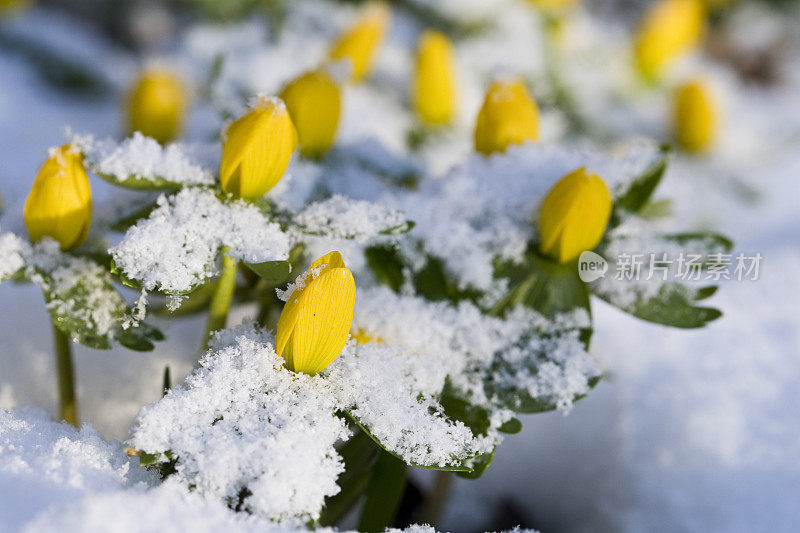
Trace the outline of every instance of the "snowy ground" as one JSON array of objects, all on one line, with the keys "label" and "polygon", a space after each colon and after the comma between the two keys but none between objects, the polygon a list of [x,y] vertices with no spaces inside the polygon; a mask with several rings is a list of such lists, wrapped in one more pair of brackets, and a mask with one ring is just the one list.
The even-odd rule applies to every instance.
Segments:
[{"label": "snowy ground", "polygon": [[[483,527],[485,509],[493,502],[510,500],[521,513],[522,524],[546,531],[794,531],[800,522],[800,420],[800,359],[800,208],[800,146],[795,135],[792,146],[738,169],[759,194],[754,202],[723,190],[701,162],[676,161],[657,195],[675,200],[677,227],[710,226],[733,237],[737,250],[764,255],[760,281],[724,282],[713,302],[726,316],[703,330],[685,331],[645,324],[597,301],[594,309],[595,329],[592,350],[610,375],[566,417],[556,413],[524,417],[522,434],[507,438],[487,473],[477,481],[459,480],[441,528],[453,531],[473,531]],[[116,97],[89,100],[65,96],[47,87],[21,59],[0,52],[0,187],[4,208],[2,228],[20,231],[22,203],[47,147],[63,142],[63,127],[115,136],[121,129]],[[127,439],[130,422],[141,406],[159,398],[164,364],[170,364],[175,380],[187,374],[196,360],[200,318],[162,323],[168,340],[151,353],[75,349],[82,420],[90,422],[106,439]],[[96,479],[65,489],[62,481],[54,481],[44,458],[39,476],[34,468],[27,478],[15,477],[0,462],[0,530],[13,530],[33,519],[32,530],[54,530],[80,519],[87,529],[102,529],[102,506],[122,511],[138,498],[146,505],[145,480],[128,479],[126,464],[98,464]],[[39,290],[33,286],[0,285],[0,407],[33,406],[55,413],[54,374],[49,326]],[[774,118],[781,128],[800,131],[797,109],[799,84],[768,96],[754,89],[743,92],[749,115]],[[191,526],[191,510],[203,506],[207,517],[221,529],[231,520],[226,510],[209,506],[168,486],[159,489],[164,502],[179,502],[187,511],[171,524],[175,530]],[[342,138],[355,139],[371,126],[374,135],[396,140],[403,133],[360,123],[351,115],[345,118]],[[116,447],[94,435],[100,462]],[[96,199],[108,193],[102,182],[92,182]],[[23,503],[29,490],[47,494]],[[120,491],[137,482],[136,495]],[[234,320],[254,311],[240,308]]]}]

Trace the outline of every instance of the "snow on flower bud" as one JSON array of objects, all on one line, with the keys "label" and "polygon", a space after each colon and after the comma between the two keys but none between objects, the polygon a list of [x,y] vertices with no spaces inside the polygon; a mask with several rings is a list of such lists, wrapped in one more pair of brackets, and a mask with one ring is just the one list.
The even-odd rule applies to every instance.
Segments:
[{"label": "snow on flower bud", "polygon": [[611,213],[612,201],[609,190],[601,178],[594,174],[588,174],[584,166],[565,176],[552,188],[543,201],[539,215],[540,252],[561,263],[566,263],[579,256],[581,252],[594,248],[602,238]]},{"label": "snow on flower bud", "polygon": [[675,138],[680,146],[689,151],[699,152],[708,148],[712,143],[716,134],[717,116],[713,96],[706,86],[700,81],[692,81],[682,85],[675,91],[673,106],[673,125]]},{"label": "snow on flower bud", "polygon": [[440,32],[428,30],[422,35],[419,41],[416,54],[415,67],[411,90],[411,99],[417,113],[422,120],[431,124],[445,124],[451,121],[456,111],[457,96],[456,77],[452,45],[447,36]]},{"label": "snow on flower bud", "polygon": [[84,242],[88,234],[91,220],[92,202],[89,180],[83,164],[83,156],[78,149],[68,144],[51,150],[49,156],[38,172],[24,206],[24,220],[32,241],[37,241],[46,236],[59,242],[62,251],[72,250]]},{"label": "snow on flower bud", "polygon": [[351,81],[359,81],[370,74],[377,50],[382,42],[391,16],[390,8],[383,2],[370,2],[364,9],[360,18],[354,25],[343,33],[334,43],[329,52],[329,59],[334,60],[349,60],[351,64]]},{"label": "snow on flower bud", "polygon": [[659,0],[646,13],[640,25],[635,42],[635,57],[637,66],[641,74],[648,79],[659,79],[673,62],[696,46],[700,41],[705,29],[705,11],[702,0]]},{"label": "snow on flower bud", "polygon": [[347,342],[352,324],[356,289],[352,273],[345,265],[339,251],[333,251],[312,263],[308,270],[298,278],[281,314],[277,327],[276,351],[285,361],[286,367],[292,371],[315,374],[329,366],[341,352]]},{"label": "snow on flower bud", "polygon": [[160,143],[164,144],[176,138],[182,129],[187,107],[187,95],[185,87],[181,80],[169,71],[161,69],[150,69],[143,72],[129,91],[126,102],[128,132],[132,133],[138,131],[145,135],[153,138]]},{"label": "snow on flower bud", "polygon": [[229,125],[223,135],[222,157],[220,167],[220,181],[222,190],[237,197],[248,199],[258,198],[274,187],[281,178],[297,145],[297,133],[284,104],[279,98],[259,96],[249,112]]},{"label": "snow on flower bud", "polygon": [[328,150],[333,143],[337,130],[340,117],[341,105],[341,90],[337,82],[326,69],[322,68],[301,75],[285,86],[281,94],[293,123],[296,128],[299,139],[300,150],[303,155],[309,157],[319,157]]},{"label": "snow on flower bud", "polygon": [[529,94],[523,80],[518,78],[510,80],[496,80],[490,86],[478,115],[475,131],[475,147],[478,152],[488,155],[497,152],[504,152],[509,145],[532,141],[538,139],[538,132],[539,112],[536,103]]}]

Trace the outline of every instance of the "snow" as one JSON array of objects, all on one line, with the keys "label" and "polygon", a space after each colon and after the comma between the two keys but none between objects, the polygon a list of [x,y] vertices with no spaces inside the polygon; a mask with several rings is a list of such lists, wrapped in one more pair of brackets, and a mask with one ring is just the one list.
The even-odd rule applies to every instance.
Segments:
[{"label": "snow", "polygon": [[295,221],[305,233],[323,235],[333,239],[355,239],[360,242],[364,242],[371,237],[398,231],[406,226],[406,220],[403,213],[389,208],[383,205],[360,200],[353,200],[340,195],[333,195],[328,199],[310,204],[297,214]]}]

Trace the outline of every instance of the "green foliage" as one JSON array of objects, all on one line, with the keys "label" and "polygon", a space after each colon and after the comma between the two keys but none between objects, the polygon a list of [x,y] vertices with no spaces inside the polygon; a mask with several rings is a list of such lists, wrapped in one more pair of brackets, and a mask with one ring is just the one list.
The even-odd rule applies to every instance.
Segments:
[{"label": "green foliage", "polygon": [[286,260],[279,260],[260,263],[243,263],[245,265],[267,283],[271,285],[277,285],[286,281],[291,271],[291,263]]},{"label": "green foliage", "polygon": [[669,148],[666,146],[662,146],[659,157],[638,177],[633,180],[628,184],[627,188],[620,191],[616,191],[614,207],[614,214],[612,218],[612,226],[617,224],[620,220],[620,211],[624,211],[630,213],[637,213],[646,205],[662,178],[668,163]]},{"label": "green foliage", "polygon": [[101,173],[94,167],[89,165],[93,172],[99,177],[105,181],[119,187],[135,190],[150,191],[174,191],[183,188],[183,184],[173,182],[161,177],[145,177],[134,175],[128,176],[123,179],[112,175]]},{"label": "green foliage", "polygon": [[643,320],[664,325],[682,328],[699,328],[716,319],[722,315],[721,311],[715,308],[696,305],[698,301],[705,299],[712,295],[716,290],[715,286],[702,287],[698,289],[675,282],[663,284],[655,295],[642,295],[633,299],[631,303],[621,304],[608,297],[605,293],[595,292],[597,296],[624,311]]}]

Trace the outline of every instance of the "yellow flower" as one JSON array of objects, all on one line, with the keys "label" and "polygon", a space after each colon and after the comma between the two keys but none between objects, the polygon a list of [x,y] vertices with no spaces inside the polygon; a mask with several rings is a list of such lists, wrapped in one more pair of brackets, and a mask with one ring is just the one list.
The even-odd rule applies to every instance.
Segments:
[{"label": "yellow flower", "polygon": [[382,2],[370,2],[365,8],[359,20],[339,37],[332,46],[329,52],[329,59],[334,60],[349,60],[351,64],[351,81],[359,81],[370,74],[377,50],[383,39],[389,23],[391,13],[388,5]]},{"label": "yellow flower", "polygon": [[716,133],[717,117],[714,100],[710,91],[699,81],[694,81],[681,85],[675,92],[673,107],[673,126],[678,144],[686,150],[697,152],[707,149],[713,142]]},{"label": "yellow flower", "polygon": [[601,178],[594,174],[588,174],[584,166],[563,177],[548,193],[541,206],[539,217],[540,251],[560,263],[566,263],[579,256],[581,252],[594,248],[602,238],[611,213],[612,203],[610,192]]},{"label": "yellow flower", "polygon": [[576,3],[576,0],[528,0],[528,3],[536,7],[545,11],[558,11],[563,9]]},{"label": "yellow flower", "polygon": [[289,370],[315,375],[332,363],[341,352],[347,342],[353,318],[356,288],[352,273],[345,265],[340,252],[334,251],[316,260],[299,279],[282,312],[277,326],[276,345],[277,353],[284,359]]},{"label": "yellow flower", "polygon": [[328,150],[334,140],[339,122],[341,106],[341,91],[339,86],[326,69],[323,68],[305,73],[289,83],[282,91],[281,96],[285,103],[292,121],[296,128],[299,139],[300,150],[303,155],[309,157],[318,157]]},{"label": "yellow flower", "polygon": [[91,220],[92,202],[89,180],[83,164],[83,154],[69,144],[51,150],[50,155],[38,172],[24,207],[24,220],[31,240],[37,241],[44,237],[49,237],[59,242],[62,252],[74,249],[84,242],[88,234]]},{"label": "yellow flower", "polygon": [[143,72],[131,89],[127,97],[127,118],[128,132],[132,133],[138,131],[145,135],[153,138],[163,144],[175,139],[182,129],[186,112],[187,100],[186,90],[180,79],[168,71],[161,69],[151,69]]},{"label": "yellow flower", "polygon": [[281,178],[297,145],[297,133],[284,104],[280,99],[259,96],[251,111],[230,124],[223,135],[222,157],[220,167],[220,181],[222,190],[237,197],[252,199],[260,197],[276,185]]},{"label": "yellow flower", "polygon": [[363,328],[358,328],[356,332],[352,334],[352,338],[359,344],[366,344],[372,342],[381,343],[385,341],[380,337],[375,337],[367,333]]},{"label": "yellow flower", "polygon": [[492,83],[486,95],[478,116],[475,131],[475,147],[477,151],[487,155],[497,152],[504,152],[508,145],[521,143],[538,139],[538,126],[539,114],[537,104],[530,96],[523,81],[519,79],[513,80],[499,80]]},{"label": "yellow flower", "polygon": [[658,0],[645,15],[640,25],[635,42],[635,58],[638,69],[645,78],[653,80],[659,79],[667,68],[677,59],[692,49],[700,42],[705,29],[705,11],[702,0]]},{"label": "yellow flower", "polygon": [[418,43],[413,81],[411,92],[411,98],[417,113],[424,121],[433,124],[445,124],[451,121],[455,113],[457,96],[455,68],[451,41],[442,32],[428,30],[422,35]]}]

